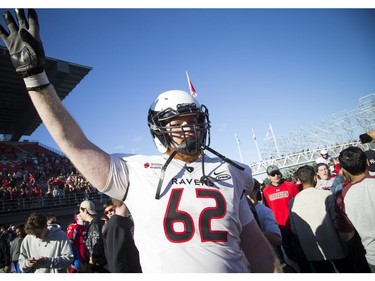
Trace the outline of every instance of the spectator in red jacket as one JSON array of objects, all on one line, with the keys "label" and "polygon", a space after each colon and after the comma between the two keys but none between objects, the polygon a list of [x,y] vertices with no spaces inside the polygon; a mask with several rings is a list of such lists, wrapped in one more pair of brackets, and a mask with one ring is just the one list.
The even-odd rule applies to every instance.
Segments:
[{"label": "spectator in red jacket", "polygon": [[[298,185],[287,181],[282,178],[282,174],[277,166],[271,164],[267,169],[267,173],[271,183],[263,189],[264,204],[272,210],[281,232],[282,238],[282,247],[288,259],[291,260],[297,264],[301,273],[311,272],[310,266],[303,252],[297,236],[292,232],[289,215],[289,201],[299,193]],[[279,256],[283,256],[280,252]]]}]

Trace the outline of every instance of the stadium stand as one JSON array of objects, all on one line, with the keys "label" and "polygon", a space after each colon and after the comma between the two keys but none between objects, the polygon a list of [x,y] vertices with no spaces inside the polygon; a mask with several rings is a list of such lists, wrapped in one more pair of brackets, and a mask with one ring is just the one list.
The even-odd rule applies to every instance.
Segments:
[{"label": "stadium stand", "polygon": [[[12,213],[23,212],[27,213],[38,208],[64,208],[77,205],[77,203],[85,199],[102,202],[104,195],[97,192],[75,169],[68,159],[62,153],[49,148],[36,141],[19,141],[22,137],[31,135],[41,123],[40,119],[26,91],[23,81],[16,73],[11,63],[9,53],[5,47],[0,46],[0,216]],[[46,71],[51,82],[54,86],[61,100],[68,96],[71,92],[91,70],[91,67],[80,65],[70,62],[46,57]]]}]

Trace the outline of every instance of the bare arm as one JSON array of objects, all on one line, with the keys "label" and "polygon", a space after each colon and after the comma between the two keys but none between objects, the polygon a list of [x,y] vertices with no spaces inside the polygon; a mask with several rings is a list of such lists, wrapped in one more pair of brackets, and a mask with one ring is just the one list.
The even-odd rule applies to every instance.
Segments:
[{"label": "bare arm", "polygon": [[88,140],[77,123],[69,113],[63,106],[52,85],[37,91],[29,91],[29,95],[43,122],[57,144],[75,166],[90,183],[99,190],[102,190],[108,177],[110,164],[110,156]]},{"label": "bare arm", "polygon": [[282,272],[280,265],[280,262],[271,246],[261,231],[255,220],[252,220],[250,223],[244,226],[240,236],[241,240],[241,247],[245,255],[251,266],[252,272],[257,273],[269,273]]}]

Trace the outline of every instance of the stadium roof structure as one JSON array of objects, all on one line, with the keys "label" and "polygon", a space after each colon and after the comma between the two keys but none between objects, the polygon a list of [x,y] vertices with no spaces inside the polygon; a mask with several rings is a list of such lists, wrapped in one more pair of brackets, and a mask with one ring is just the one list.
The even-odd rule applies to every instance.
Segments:
[{"label": "stadium roof structure", "polygon": [[[39,126],[42,122],[33,105],[27,92],[23,81],[15,71],[10,59],[8,50],[4,47],[0,45],[0,139],[8,141],[18,141],[23,136],[30,136]],[[45,69],[50,81],[54,86],[59,97],[63,100],[93,68],[73,63],[52,58],[46,57]]]}]

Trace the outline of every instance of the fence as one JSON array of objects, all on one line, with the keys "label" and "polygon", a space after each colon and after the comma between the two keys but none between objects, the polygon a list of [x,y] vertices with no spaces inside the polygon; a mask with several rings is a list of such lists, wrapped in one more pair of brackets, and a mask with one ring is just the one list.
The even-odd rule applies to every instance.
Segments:
[{"label": "fence", "polygon": [[89,200],[93,201],[95,205],[99,204],[103,204],[110,199],[107,195],[99,192],[92,193],[80,192],[75,193],[69,193],[61,195],[54,197],[49,197],[43,196],[26,198],[10,199],[2,199],[0,202],[0,215],[9,213],[11,214],[23,212],[33,210],[44,209],[61,208],[78,206],[83,200]]}]

